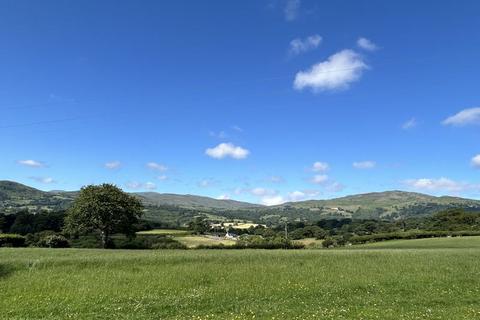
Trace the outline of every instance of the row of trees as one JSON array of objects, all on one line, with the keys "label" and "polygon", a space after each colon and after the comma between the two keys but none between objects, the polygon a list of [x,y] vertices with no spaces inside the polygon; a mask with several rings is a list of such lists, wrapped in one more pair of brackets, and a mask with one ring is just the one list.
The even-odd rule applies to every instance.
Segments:
[{"label": "row of trees", "polygon": [[[111,242],[111,236],[116,233],[124,233],[128,238],[133,238],[143,211],[143,207],[139,199],[124,192],[116,186],[109,184],[84,186],[72,205],[67,211],[51,212],[41,212],[37,214],[33,214],[26,211],[22,211],[15,214],[0,214],[0,232],[26,235],[38,234],[45,231],[54,232],[61,232],[73,237],[80,235],[94,232],[100,234],[101,243],[103,248],[108,247]],[[49,234],[49,239],[53,236]]]}]

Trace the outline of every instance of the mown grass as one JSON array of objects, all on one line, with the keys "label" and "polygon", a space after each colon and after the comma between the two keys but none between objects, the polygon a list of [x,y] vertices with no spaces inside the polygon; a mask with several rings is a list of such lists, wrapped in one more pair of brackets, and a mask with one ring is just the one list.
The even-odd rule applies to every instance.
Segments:
[{"label": "mown grass", "polygon": [[[283,319],[480,319],[480,263],[480,250],[467,245],[467,248],[445,249],[392,249],[264,250],[170,250],[144,251],[77,249],[0,249],[0,270],[5,270],[0,277],[0,318],[5,319]],[[480,242],[480,238],[461,238],[475,242]]]}]

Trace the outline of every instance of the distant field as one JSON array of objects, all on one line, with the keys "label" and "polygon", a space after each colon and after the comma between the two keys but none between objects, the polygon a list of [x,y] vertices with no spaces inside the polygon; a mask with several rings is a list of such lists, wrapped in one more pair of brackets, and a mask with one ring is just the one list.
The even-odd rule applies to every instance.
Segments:
[{"label": "distant field", "polygon": [[142,231],[136,233],[139,235],[187,235],[191,233],[191,232],[185,230],[169,229],[152,229],[154,230]]},{"label": "distant field", "polygon": [[[236,229],[248,229],[251,227],[256,227],[261,225],[259,224],[243,222],[224,222],[223,225],[225,227],[232,227]],[[260,226],[264,226],[266,225],[262,225]]]},{"label": "distant field", "polygon": [[430,249],[453,248],[451,249],[459,248],[468,249],[466,248],[475,249],[480,249],[480,236],[473,236],[469,237],[464,237],[442,238],[431,238],[408,240],[394,240],[379,242],[353,246],[352,248],[359,248],[363,249],[367,248],[376,249]]},{"label": "distant field", "polygon": [[318,240],[314,238],[305,238],[307,239],[294,240],[294,242],[303,244],[307,249],[320,248],[322,248],[322,244],[323,240]]},{"label": "distant field", "polygon": [[189,235],[191,236],[187,236],[175,237],[174,239],[184,244],[189,248],[194,248],[199,246],[200,245],[217,245],[221,244],[226,245],[231,245],[235,244],[236,241],[222,238],[218,238],[211,236],[203,236]]},{"label": "distant field", "polygon": [[[384,249],[370,245],[363,248],[316,250],[161,250],[156,251],[77,249],[0,249],[0,319],[255,319],[480,319],[480,237],[385,242],[393,249]],[[401,249],[411,243],[418,249]]]}]

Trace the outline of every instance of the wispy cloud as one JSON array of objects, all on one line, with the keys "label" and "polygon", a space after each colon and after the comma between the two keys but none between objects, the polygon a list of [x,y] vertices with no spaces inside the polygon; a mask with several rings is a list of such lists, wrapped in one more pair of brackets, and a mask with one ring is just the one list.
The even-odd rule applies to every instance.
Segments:
[{"label": "wispy cloud", "polygon": [[228,134],[224,131],[214,132],[216,131],[210,131],[209,134],[212,137],[219,139],[226,139],[228,138]]},{"label": "wispy cloud", "polygon": [[442,122],[445,125],[461,126],[475,124],[480,124],[480,107],[476,107],[478,108],[471,108],[465,109],[452,116],[449,117]]},{"label": "wispy cloud", "polygon": [[28,178],[30,178],[30,179],[40,183],[47,184],[49,184],[56,183],[56,182],[53,178],[49,177],[39,177],[33,176]]},{"label": "wispy cloud", "polygon": [[316,48],[320,45],[322,41],[322,37],[320,35],[316,34],[314,35],[313,35],[303,39],[299,38],[294,39],[290,42],[290,46],[289,51],[290,55],[296,55],[312,50]]},{"label": "wispy cloud", "polygon": [[374,161],[369,160],[367,161],[353,162],[352,166],[357,169],[371,169],[376,167],[376,162]]},{"label": "wispy cloud", "polygon": [[441,192],[458,193],[466,191],[470,191],[474,190],[479,191],[480,189],[480,184],[473,184],[465,182],[460,182],[448,178],[442,177],[437,179],[428,178],[412,179],[404,180],[403,183],[409,187],[417,190],[435,192]]},{"label": "wispy cloud", "polygon": [[121,162],[119,161],[110,161],[112,162],[108,162],[104,164],[104,167],[107,169],[112,170],[119,169],[121,166]]},{"label": "wispy cloud", "polygon": [[168,170],[168,167],[162,164],[155,162],[150,162],[146,164],[146,167],[152,170],[158,171],[160,172],[164,172]]},{"label": "wispy cloud", "polygon": [[133,181],[131,182],[126,183],[126,187],[129,189],[136,190],[155,190],[157,187],[155,183],[151,182],[141,183],[142,182]]},{"label": "wispy cloud", "polygon": [[297,73],[294,82],[294,89],[301,90],[305,88],[310,88],[315,92],[319,91],[347,89],[354,82],[359,80],[364,72],[368,67],[361,55],[351,50],[346,49],[336,53],[331,56],[325,61],[316,64],[306,71],[301,71]]},{"label": "wispy cloud", "polygon": [[327,182],[329,178],[328,175],[322,174],[317,174],[312,177],[311,182],[315,184],[323,184]]},{"label": "wispy cloud", "polygon": [[277,191],[265,188],[260,187],[256,187],[249,190],[247,191],[249,192],[253,195],[263,197],[268,196],[272,196],[277,194]]},{"label": "wispy cloud", "polygon": [[357,40],[357,45],[362,49],[368,51],[374,51],[378,49],[378,46],[370,40],[366,38],[362,37]]},{"label": "wispy cloud", "polygon": [[47,166],[44,162],[35,160],[28,159],[30,160],[18,160],[17,163],[21,165],[33,168],[42,168]]},{"label": "wispy cloud", "polygon": [[215,147],[206,149],[205,154],[213,158],[218,159],[222,159],[228,157],[235,159],[245,159],[250,153],[250,151],[246,149],[239,146],[235,146],[234,144],[230,143],[221,143]]},{"label": "wispy cloud", "polygon": [[242,132],[244,131],[242,127],[241,129],[241,127],[237,125],[233,125],[231,128],[236,131],[238,132]]},{"label": "wispy cloud", "polygon": [[206,188],[211,187],[217,184],[217,181],[213,179],[201,179],[197,184],[198,186],[202,188]]},{"label": "wispy cloud", "polygon": [[284,12],[285,20],[290,22],[296,20],[298,16],[301,3],[301,1],[299,0],[287,0],[286,4],[284,8]]},{"label": "wispy cloud", "polygon": [[417,126],[417,120],[414,118],[412,118],[402,124],[402,129],[407,130],[411,129]]},{"label": "wispy cloud", "polygon": [[161,181],[165,181],[169,179],[170,178],[166,175],[161,175],[156,178]]},{"label": "wispy cloud", "polygon": [[281,183],[285,182],[285,179],[281,176],[274,176],[276,175],[267,177],[266,181],[273,183]]},{"label": "wispy cloud", "polygon": [[475,156],[471,159],[471,164],[476,168],[480,168],[480,154],[479,154]]},{"label": "wispy cloud", "polygon": [[325,189],[326,191],[336,193],[344,190],[345,186],[341,183],[334,181],[326,186]]},{"label": "wispy cloud", "polygon": [[329,164],[325,162],[316,161],[312,166],[312,171],[317,172],[327,172],[325,171],[329,170]]}]

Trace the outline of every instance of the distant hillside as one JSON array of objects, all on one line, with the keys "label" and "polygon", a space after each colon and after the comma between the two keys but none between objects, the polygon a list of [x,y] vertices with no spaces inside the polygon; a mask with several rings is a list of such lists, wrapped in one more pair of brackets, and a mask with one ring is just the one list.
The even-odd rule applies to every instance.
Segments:
[{"label": "distant hillside", "polygon": [[228,210],[235,209],[241,209],[257,207],[262,207],[259,205],[231,200],[220,200],[202,196],[173,194],[149,192],[135,193],[140,199],[141,198],[144,204],[152,206],[167,205],[189,208],[199,208],[224,209]]},{"label": "distant hillside", "polygon": [[[0,209],[9,212],[14,212],[23,209],[27,209],[35,211],[44,210],[55,210],[67,208],[77,195],[77,192],[52,191],[50,192],[41,191],[12,181],[0,181]],[[147,192],[143,193],[132,193],[141,199],[143,204],[147,207],[171,206],[189,209],[206,210],[223,210],[242,209],[256,207],[261,207],[258,205],[230,200],[219,200],[207,197],[190,195],[167,194],[163,194],[152,192]]]},{"label": "distant hillside", "polygon": [[392,219],[410,216],[422,216],[429,215],[442,210],[450,208],[456,208],[460,207],[469,210],[480,210],[480,201],[448,196],[437,197],[419,193],[399,191],[387,191],[354,195],[328,200],[313,200],[288,203],[278,206],[279,209],[286,210],[292,209],[313,211],[320,217],[376,218],[381,218]]},{"label": "distant hillside", "polygon": [[[226,219],[237,219],[248,220],[265,223],[276,223],[285,217],[292,221],[312,221],[331,218],[382,219],[396,219],[415,216],[427,216],[446,209],[457,208],[480,211],[480,201],[455,197],[438,197],[417,193],[398,191],[381,192],[353,195],[335,199],[325,200],[313,200],[287,203],[282,205],[269,207],[231,200],[219,200],[207,197],[191,195],[163,194],[152,192],[134,193],[146,207],[145,219],[177,225],[181,225],[189,221],[194,217],[200,215],[219,220]],[[65,209],[69,206],[78,193],[58,191],[44,192],[12,181],[0,181],[0,211],[9,212],[15,212],[25,208],[32,211]]]},{"label": "distant hillside", "polygon": [[68,206],[74,198],[75,193],[65,192],[46,192],[35,189],[16,182],[8,181],[0,181],[0,209],[7,212],[15,212],[23,209],[27,209],[32,211],[49,210],[58,210],[67,208]]}]

